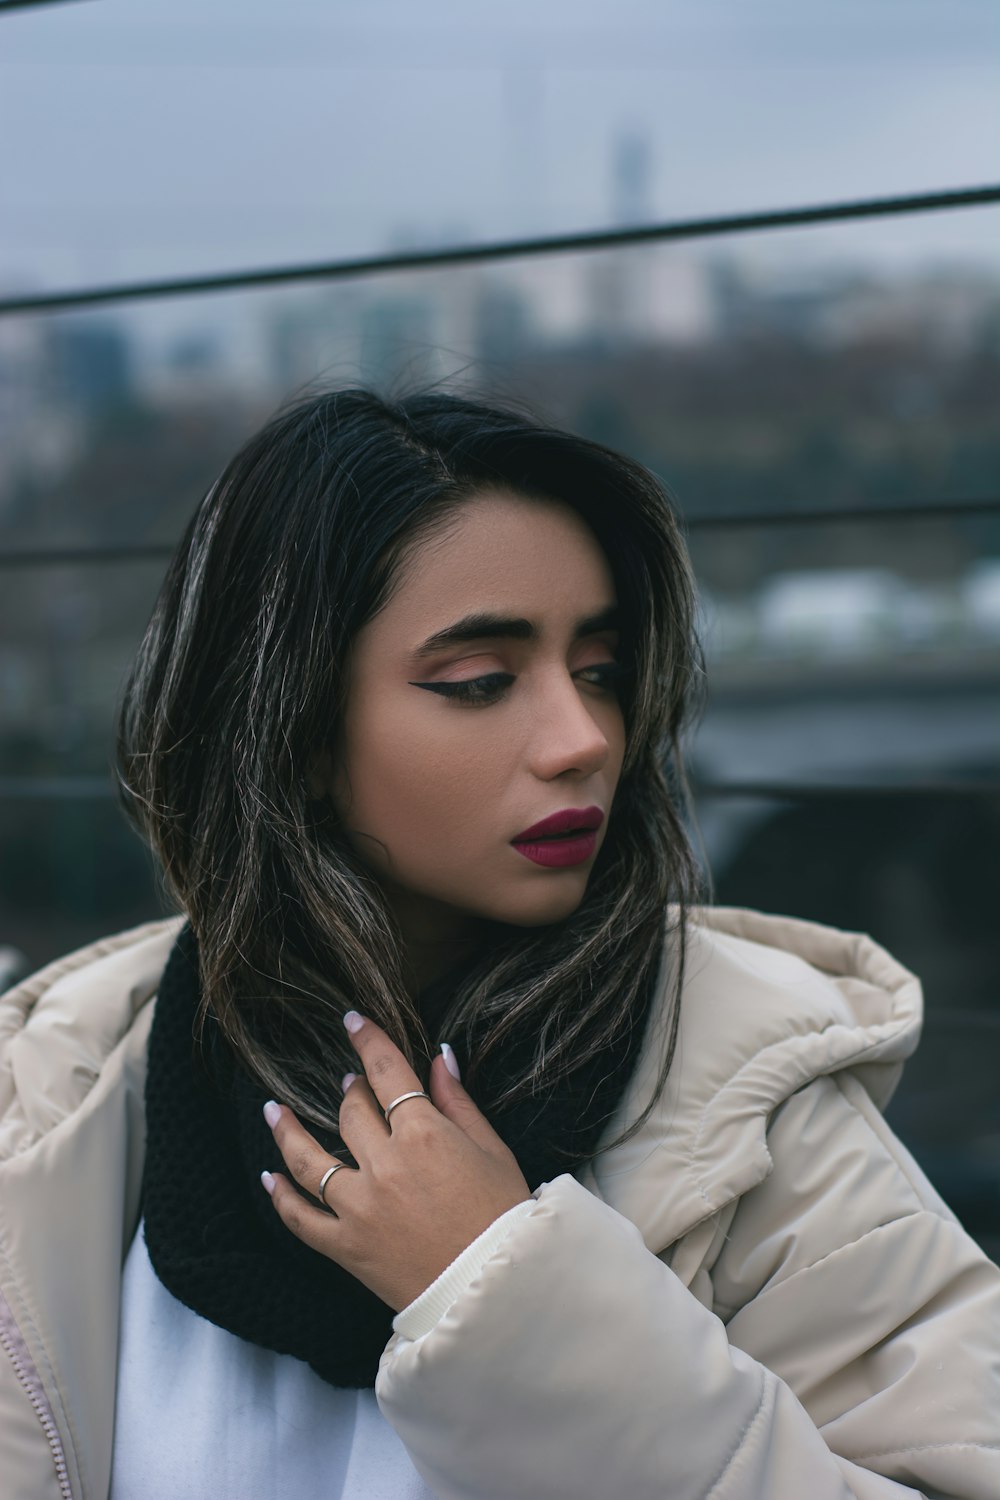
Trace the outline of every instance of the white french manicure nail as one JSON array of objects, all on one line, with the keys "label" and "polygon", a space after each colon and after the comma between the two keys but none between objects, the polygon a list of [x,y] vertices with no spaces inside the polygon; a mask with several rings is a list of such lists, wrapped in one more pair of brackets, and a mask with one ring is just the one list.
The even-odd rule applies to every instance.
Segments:
[{"label": "white french manicure nail", "polygon": [[273,1194],[275,1184],[275,1180],[271,1173],[265,1170],[261,1174],[261,1183],[269,1195]]},{"label": "white french manicure nail", "polygon": [[269,1127],[274,1128],[280,1117],[280,1106],[273,1100],[267,1102],[263,1108],[263,1113],[265,1120]]},{"label": "white french manicure nail", "polygon": [[458,1063],[452,1048],[448,1043],[442,1041],[440,1049],[448,1070],[455,1079],[460,1081],[461,1076]]}]

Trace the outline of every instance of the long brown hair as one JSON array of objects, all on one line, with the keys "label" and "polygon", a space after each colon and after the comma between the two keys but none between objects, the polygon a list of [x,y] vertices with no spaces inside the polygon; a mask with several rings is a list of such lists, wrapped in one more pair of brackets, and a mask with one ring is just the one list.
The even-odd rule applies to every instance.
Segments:
[{"label": "long brown hair", "polygon": [[539,928],[505,928],[458,985],[440,1034],[468,1047],[464,1082],[474,1092],[478,1064],[516,1027],[536,1037],[534,1064],[497,1102],[537,1093],[594,1057],[639,1016],[646,987],[669,954],[672,978],[658,1093],[671,1063],[683,975],[685,916],[701,885],[685,824],[687,805],[680,741],[703,678],[690,563],[677,519],[661,482],[638,462],[517,410],[434,390],[391,402],[368,390],[352,388],[309,396],[282,410],[246,443],[205,495],[175,552],[124,690],[118,721],[118,775],[124,807],[159,857],[168,889],[190,919],[200,946],[203,1017],[210,1007],[226,1038],[261,1084],[307,1119],[336,1129],[341,1074],[355,1063],[340,1018],[355,1007],[384,1027],[420,1073],[436,1048],[402,979],[401,933],[376,880],[354,854],[328,803],[311,795],[309,770],[318,749],[333,744],[346,690],[346,663],[352,638],[388,599],[410,548],[486,487],[564,501],[586,520],[609,560],[622,612],[626,752],[608,832],[579,907],[565,921]]}]

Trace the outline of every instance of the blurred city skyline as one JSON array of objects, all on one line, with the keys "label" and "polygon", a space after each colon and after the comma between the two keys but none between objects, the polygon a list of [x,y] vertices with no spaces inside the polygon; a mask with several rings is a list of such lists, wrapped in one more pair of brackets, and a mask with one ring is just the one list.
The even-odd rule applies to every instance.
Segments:
[{"label": "blurred city skyline", "polygon": [[[448,0],[422,0],[419,8],[392,0],[291,0],[279,13],[263,0],[196,5],[193,0],[91,0],[0,14],[0,122],[6,146],[0,168],[0,287],[12,292],[369,254],[386,249],[581,231],[625,220],[641,222],[969,186],[996,180],[1000,118],[1000,14],[991,0],[848,0],[826,8],[763,0],[748,8],[737,0],[550,0],[544,5],[513,0],[501,12]],[[969,213],[880,223],[865,239],[865,256],[876,266],[921,261],[996,264],[996,238],[988,218]],[[614,163],[629,138],[645,151],[643,191],[622,196]],[[760,240],[750,254],[768,259],[770,247]]]}]

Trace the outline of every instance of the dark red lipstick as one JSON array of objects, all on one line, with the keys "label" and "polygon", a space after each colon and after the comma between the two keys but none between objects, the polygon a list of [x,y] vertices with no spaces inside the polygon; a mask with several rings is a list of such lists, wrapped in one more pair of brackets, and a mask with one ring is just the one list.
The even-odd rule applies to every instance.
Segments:
[{"label": "dark red lipstick", "polygon": [[601,808],[593,806],[585,809],[563,809],[538,822],[516,836],[511,842],[520,854],[540,865],[558,868],[579,864],[592,856],[596,846],[596,833],[603,821],[604,815]]},{"label": "dark red lipstick", "polygon": [[595,831],[602,825],[604,815],[602,809],[595,806],[580,810],[571,808],[561,810],[531,826],[515,836],[512,842],[523,842],[579,830]]}]

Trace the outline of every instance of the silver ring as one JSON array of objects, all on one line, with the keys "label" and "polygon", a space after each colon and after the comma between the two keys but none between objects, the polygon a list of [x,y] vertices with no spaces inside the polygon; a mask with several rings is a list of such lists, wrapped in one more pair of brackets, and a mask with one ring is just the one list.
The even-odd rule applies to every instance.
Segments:
[{"label": "silver ring", "polygon": [[404,1093],[392,1101],[384,1111],[384,1115],[387,1123],[393,1109],[406,1100],[414,1098],[425,1098],[429,1099],[430,1096],[424,1091],[418,1090]]},{"label": "silver ring", "polygon": [[336,1162],[330,1166],[324,1174],[319,1184],[317,1195],[320,1200],[325,1206],[330,1207],[326,1202],[324,1194],[325,1187],[331,1176],[346,1165],[344,1162]]}]

